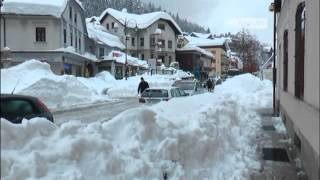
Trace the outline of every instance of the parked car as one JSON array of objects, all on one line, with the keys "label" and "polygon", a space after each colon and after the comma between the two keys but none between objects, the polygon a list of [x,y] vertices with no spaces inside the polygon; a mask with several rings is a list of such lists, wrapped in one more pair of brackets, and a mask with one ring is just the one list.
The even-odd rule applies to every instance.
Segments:
[{"label": "parked car", "polygon": [[13,123],[21,123],[23,119],[31,119],[37,117],[43,117],[47,119],[52,122],[53,122],[53,116],[52,114],[46,106],[38,98],[30,96],[20,95],[5,94],[1,94],[1,118],[4,118],[8,120]]},{"label": "parked car", "polygon": [[181,89],[176,87],[165,87],[161,88],[149,88],[144,91],[139,99],[139,102],[142,103],[156,103],[162,101],[167,101],[173,98],[179,97],[188,96],[188,93],[187,93]]},{"label": "parked car", "polygon": [[203,88],[198,80],[180,80],[173,83],[174,88],[175,87],[177,87],[183,90],[189,94],[189,95],[193,95],[203,93],[205,92],[204,88]]},{"label": "parked car", "polygon": [[222,79],[220,78],[216,80],[215,83],[217,85],[223,84],[222,83]]}]

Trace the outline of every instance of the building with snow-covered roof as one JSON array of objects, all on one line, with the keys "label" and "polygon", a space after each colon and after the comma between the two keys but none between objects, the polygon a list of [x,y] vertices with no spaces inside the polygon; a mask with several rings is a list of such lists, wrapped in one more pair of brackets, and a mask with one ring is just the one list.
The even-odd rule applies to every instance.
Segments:
[{"label": "building with snow-covered roof", "polygon": [[188,45],[196,46],[211,52],[215,57],[213,62],[212,65],[212,70],[210,74],[211,75],[222,76],[222,77],[227,75],[229,68],[230,49],[228,43],[232,40],[229,38],[218,38],[212,39],[195,37],[191,36],[185,36],[188,41],[189,41]]},{"label": "building with snow-covered roof", "polygon": [[111,51],[116,50],[125,50],[125,45],[120,41],[119,37],[112,34],[104,27],[100,24],[99,19],[98,21],[96,17],[86,18],[86,25],[89,39],[91,40],[87,45],[91,53],[96,55],[98,59],[99,59],[110,53]]},{"label": "building with snow-covered roof", "polygon": [[155,12],[144,14],[136,14],[128,13],[125,9],[121,11],[116,10],[108,8],[101,14],[100,19],[100,23],[108,30],[115,35],[117,35],[124,44],[127,44],[128,53],[132,56],[137,57],[144,60],[157,58],[162,60],[162,63],[169,67],[171,62],[175,61],[176,57],[175,51],[176,49],[177,36],[183,33],[180,28],[170,15],[164,12]]},{"label": "building with snow-covered roof", "polygon": [[214,59],[214,55],[210,52],[197,46],[188,44],[183,47],[179,48],[176,49],[177,62],[179,62],[179,66],[182,70],[192,72],[198,80],[202,81],[206,80],[209,76],[209,75],[212,70],[212,63]]},{"label": "building with snow-covered roof", "polygon": [[95,57],[86,52],[85,42],[87,34],[83,8],[79,0],[52,0],[48,1],[30,0],[5,0],[1,9],[1,50],[5,47],[9,47],[11,51],[11,60],[6,63],[12,65],[23,62],[28,59],[35,58],[50,63],[54,73],[63,73],[72,74],[80,76],[84,76],[86,72],[86,66],[89,67],[89,74],[93,75],[93,61],[97,60]]},{"label": "building with snow-covered roof", "polygon": [[108,71],[117,79],[121,79],[125,76],[126,72],[126,65],[128,68],[127,70],[128,76],[133,76],[141,72],[139,71],[148,69],[148,65],[146,61],[128,55],[127,58],[127,66],[126,63],[125,52],[117,51],[113,50],[98,60],[97,64],[99,72],[104,71]]}]

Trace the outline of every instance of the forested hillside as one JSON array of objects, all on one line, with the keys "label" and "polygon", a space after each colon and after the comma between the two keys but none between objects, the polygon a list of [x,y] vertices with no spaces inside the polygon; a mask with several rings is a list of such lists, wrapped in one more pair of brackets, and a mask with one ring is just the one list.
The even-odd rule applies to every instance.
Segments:
[{"label": "forested hillside", "polygon": [[[125,8],[131,13],[138,13],[138,14],[151,12],[158,11],[165,11],[160,7],[156,7],[154,4],[150,3],[144,3],[140,0],[80,0],[85,8],[86,16],[90,17],[93,16],[98,16],[107,8],[111,8],[119,10],[121,10]],[[173,14],[169,12],[168,12],[174,19],[182,29],[183,31],[188,32],[209,32],[209,29],[206,29],[202,27],[195,23],[190,22],[185,19],[179,17],[179,14]]]}]

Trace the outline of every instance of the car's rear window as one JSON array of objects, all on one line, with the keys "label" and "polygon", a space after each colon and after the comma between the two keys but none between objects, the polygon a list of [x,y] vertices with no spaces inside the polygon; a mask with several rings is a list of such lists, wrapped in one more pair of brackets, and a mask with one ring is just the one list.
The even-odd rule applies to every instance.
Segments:
[{"label": "car's rear window", "polygon": [[9,120],[13,120],[17,118],[26,117],[34,114],[38,114],[33,105],[32,102],[31,102],[27,100],[13,99],[9,99],[7,100],[1,100],[1,117],[2,117]]},{"label": "car's rear window", "polygon": [[148,89],[146,90],[142,93],[142,97],[168,97],[168,90],[160,89]]}]

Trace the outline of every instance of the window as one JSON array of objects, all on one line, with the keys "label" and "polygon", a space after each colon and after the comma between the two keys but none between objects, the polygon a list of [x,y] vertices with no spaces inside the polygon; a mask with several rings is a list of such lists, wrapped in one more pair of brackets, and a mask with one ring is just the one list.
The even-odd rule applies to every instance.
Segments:
[{"label": "window", "polygon": [[70,36],[70,45],[73,46],[73,29],[71,25],[69,26]]},{"label": "window", "polygon": [[80,36],[78,42],[79,40],[79,49],[81,52],[81,39]]},{"label": "window", "polygon": [[140,46],[143,47],[144,47],[144,38],[140,38]]},{"label": "window", "polygon": [[73,20],[72,19],[72,7],[70,5],[69,10],[69,19]]},{"label": "window", "polygon": [[158,28],[162,30],[165,30],[165,24],[158,24]]},{"label": "window", "polygon": [[169,65],[170,65],[172,61],[172,57],[171,56],[167,57],[169,58]]},{"label": "window", "polygon": [[144,54],[141,54],[141,59],[144,60]]},{"label": "window", "polygon": [[74,17],[74,22],[77,23],[77,14],[75,12]]},{"label": "window", "polygon": [[172,41],[170,39],[168,42],[168,48],[172,49]]},{"label": "window", "polygon": [[306,11],[304,2],[300,3],[297,9],[295,20],[296,21],[295,30],[295,81],[295,96],[300,99],[302,99],[304,94],[304,65],[305,45],[305,11]]},{"label": "window", "polygon": [[165,48],[165,40],[159,39],[158,40],[158,47],[161,48]]},{"label": "window", "polygon": [[1,117],[3,117],[12,122],[17,123],[21,123],[22,119],[22,117],[30,118],[30,117],[35,115],[36,114],[40,114],[40,111],[34,107],[33,103],[27,100],[21,99],[9,99],[7,100],[1,100]]},{"label": "window", "polygon": [[36,30],[36,42],[45,42],[46,40],[46,29],[43,27],[37,27]]},{"label": "window", "polygon": [[67,42],[67,30],[65,29],[63,29],[63,41],[65,45]]},{"label": "window", "polygon": [[73,46],[73,34],[71,30],[70,35],[70,45]]},{"label": "window", "polygon": [[76,50],[78,46],[78,40],[77,42],[78,36],[77,35],[77,31],[75,31],[75,46]]},{"label": "window", "polygon": [[109,30],[109,23],[107,23],[106,26],[107,30]]},{"label": "window", "polygon": [[132,40],[131,43],[132,46],[135,46],[135,38],[133,37],[130,39]]},{"label": "window", "polygon": [[154,57],[154,54],[151,54],[151,59],[155,58]]},{"label": "window", "polygon": [[151,38],[150,41],[150,47],[155,47],[155,38]]},{"label": "window", "polygon": [[288,79],[288,33],[287,29],[284,33],[283,41],[284,45],[283,56],[283,90],[286,91],[287,91]]},{"label": "window", "polygon": [[104,56],[104,48],[99,48],[99,56],[100,58]]},{"label": "window", "polygon": [[114,28],[115,23],[113,21],[112,24],[112,28]]}]

